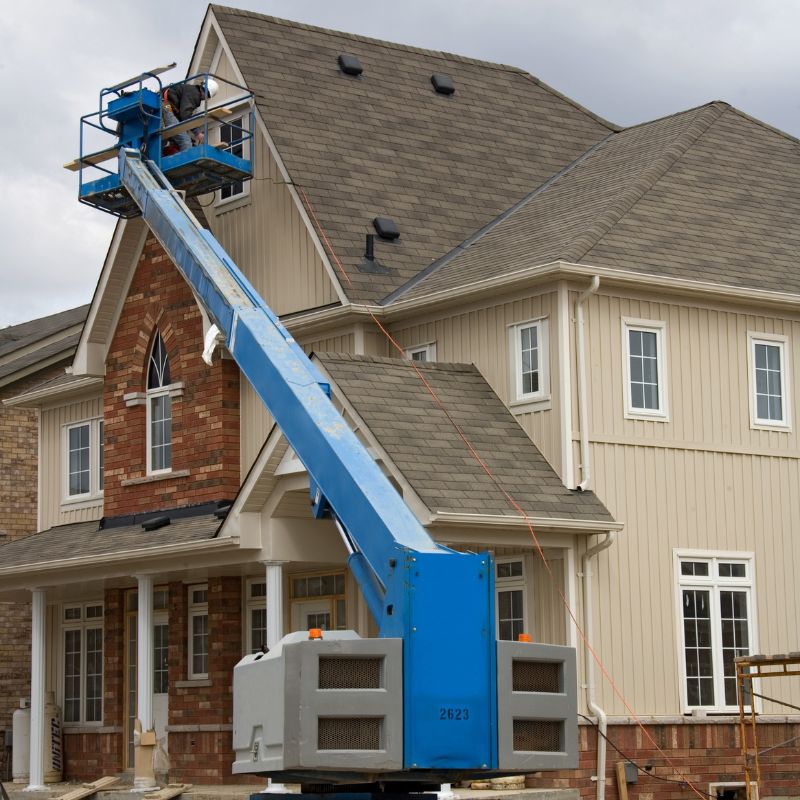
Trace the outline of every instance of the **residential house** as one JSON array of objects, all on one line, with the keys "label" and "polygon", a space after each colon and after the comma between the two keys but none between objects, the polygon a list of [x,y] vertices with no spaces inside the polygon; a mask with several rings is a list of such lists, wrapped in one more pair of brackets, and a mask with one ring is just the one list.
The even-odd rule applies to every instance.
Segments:
[{"label": "residential house", "polygon": [[[6,406],[3,401],[45,381],[59,378],[72,360],[88,306],[77,308],[0,329],[0,543],[9,542],[37,530],[38,454],[38,416],[35,410]],[[25,604],[2,602],[0,606],[0,721],[0,741],[5,741],[5,733],[11,731],[12,716],[21,699],[29,697],[30,647],[30,608]],[[0,777],[10,773],[12,767],[6,761],[8,750],[4,747],[0,755]]]},{"label": "residential house", "polygon": [[[520,70],[211,5],[200,29],[189,73],[207,70],[255,92],[254,179],[203,200],[203,220],[331,381],[334,401],[434,538],[457,548],[490,549],[496,557],[498,635],[574,645],[580,654],[581,760],[579,770],[530,780],[615,798],[614,756],[596,730],[643,768],[638,788],[654,797],[671,797],[685,782],[715,797],[741,788],[733,657],[746,653],[792,651],[800,600],[794,587],[800,456],[795,429],[799,282],[793,261],[799,244],[800,166],[798,141],[719,101],[625,130],[607,122]],[[306,472],[231,359],[202,364],[203,315],[190,291],[139,219],[117,225],[66,384],[22,393],[14,403],[41,409],[41,533],[0,548],[4,595],[33,590],[34,667],[65,709],[67,774],[81,779],[133,767],[133,720],[156,729],[161,767],[173,780],[230,781],[231,669],[241,655],[271,644],[285,631],[316,627],[374,630],[333,525],[310,517]],[[776,745],[800,734],[785,706],[756,697],[763,741]],[[796,751],[784,744],[763,758],[762,792],[796,785]],[[376,232],[376,218],[391,218],[400,236],[377,237],[373,259],[365,257],[365,234]],[[69,474],[70,455],[87,431],[90,466]],[[231,91],[219,138],[247,114]],[[357,56],[363,70],[355,76],[340,69],[339,55]],[[495,479],[482,469],[452,423],[458,424]],[[798,687],[787,686],[780,699],[798,706]],[[69,380],[93,392],[78,403]],[[449,413],[425,391],[416,365]]]}]

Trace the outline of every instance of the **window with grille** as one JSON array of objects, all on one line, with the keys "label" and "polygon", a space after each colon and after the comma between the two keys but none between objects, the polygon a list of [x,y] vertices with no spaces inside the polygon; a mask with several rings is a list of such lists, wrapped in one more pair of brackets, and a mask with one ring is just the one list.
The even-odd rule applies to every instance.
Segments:
[{"label": "window with grille", "polygon": [[496,609],[497,637],[502,640],[517,641],[519,634],[526,632],[525,593],[524,563],[522,558],[498,560],[495,564]]},{"label": "window with grille", "polygon": [[64,431],[64,502],[82,501],[102,496],[103,488],[103,419],[93,419],[65,426]]},{"label": "window with grille", "polygon": [[641,417],[666,418],[666,366],[664,354],[664,339],[665,323],[654,321],[623,320],[623,328],[625,351],[625,367],[626,385],[625,390],[626,406],[625,410],[626,416]]},{"label": "window with grille", "polygon": [[[222,149],[240,158],[248,158],[247,154],[249,135],[245,127],[245,116],[230,119],[225,123],[220,125],[219,134],[220,144]],[[248,183],[241,181],[237,181],[219,189],[219,201],[225,201],[243,196],[247,194]]]},{"label": "window with grille", "polygon": [[170,392],[171,378],[169,357],[160,332],[156,332],[148,365],[147,386],[147,450],[149,474],[168,472],[172,467],[172,405]]},{"label": "window with grille", "polygon": [[786,355],[787,343],[786,337],[750,333],[749,338],[750,348],[751,422],[754,427],[776,427],[785,429],[789,427],[789,399],[788,364]]},{"label": "window with grille", "polygon": [[103,606],[97,602],[64,607],[62,617],[63,667],[63,705],[64,721],[68,723],[101,723],[103,716]]},{"label": "window with grille", "polygon": [[711,555],[678,556],[678,577],[684,704],[687,711],[696,708],[724,711],[738,709],[735,664],[735,658],[752,653],[752,558],[748,555]]},{"label": "window with grille", "polygon": [[209,626],[208,603],[208,589],[207,585],[189,587],[189,622],[188,641],[189,645],[188,660],[188,679],[200,679],[208,677],[209,659]]},{"label": "window with grille", "polygon": [[246,585],[246,614],[247,652],[256,653],[265,651],[267,647],[266,614],[266,581],[262,579],[250,579]]},{"label": "window with grille", "polygon": [[531,402],[548,399],[550,395],[547,320],[541,319],[512,325],[510,329],[512,360],[512,403]]}]

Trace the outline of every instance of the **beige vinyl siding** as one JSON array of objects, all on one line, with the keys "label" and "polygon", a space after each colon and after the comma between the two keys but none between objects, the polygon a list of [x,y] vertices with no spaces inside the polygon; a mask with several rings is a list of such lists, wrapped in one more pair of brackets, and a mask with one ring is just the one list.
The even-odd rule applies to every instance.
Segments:
[{"label": "beige vinyl siding", "polygon": [[[243,376],[240,386],[240,431],[241,474],[245,476],[255,461],[273,425],[273,420],[267,409],[250,384]],[[303,348],[308,353],[317,352],[354,353],[354,333],[348,330],[326,338],[303,343]]]},{"label": "beige vinyl siding", "polygon": [[[791,387],[793,429],[787,433],[751,429],[749,405],[748,331],[766,332],[788,336],[787,355],[792,383],[797,384],[800,322],[737,309],[608,294],[601,293],[587,302],[587,378],[589,398],[589,425],[593,470],[592,486],[615,518],[626,526],[612,548],[599,556],[596,567],[595,626],[598,652],[637,714],[681,714],[681,660],[674,549],[754,553],[755,579],[752,628],[758,637],[750,644],[759,653],[787,652],[797,649],[796,619],[800,613],[800,591],[796,586],[796,564],[800,562],[800,447],[797,441],[796,389]],[[625,419],[624,413],[624,346],[621,320],[626,317],[666,322],[665,349],[667,364],[668,422]],[[628,713],[606,682],[597,677],[601,705],[611,714],[624,715]],[[800,705],[800,681],[785,681],[778,696]],[[765,713],[786,713],[785,709],[764,703]],[[573,403],[574,436],[578,436],[577,404]],[[769,694],[773,684],[760,689]]]},{"label": "beige vinyl siding", "polygon": [[[200,198],[212,232],[271,308],[279,315],[327,305],[338,301],[338,297],[305,224],[259,126],[257,122],[253,144],[254,179],[249,182],[249,192],[241,198],[218,204],[209,196]],[[224,55],[215,71],[221,77],[239,82]],[[222,84],[220,98],[234,91]]]},{"label": "beige vinyl siding", "polygon": [[435,318],[421,324],[393,326],[391,332],[401,346],[405,348],[435,341],[437,362],[474,363],[504,403],[508,405],[511,399],[511,357],[509,353],[509,326],[545,316],[548,322],[550,400],[535,407],[542,410],[515,412],[519,422],[557,472],[561,466],[561,444],[558,421],[559,399],[557,293],[552,291],[541,294],[510,299],[497,305],[475,308],[461,313]]},{"label": "beige vinyl siding", "polygon": [[63,406],[43,409],[41,413],[41,478],[40,512],[41,528],[45,530],[53,526],[101,518],[103,513],[102,498],[75,504],[63,503],[65,486],[64,481],[65,460],[64,447],[64,425],[101,417],[103,413],[102,400],[99,396],[73,402]]}]

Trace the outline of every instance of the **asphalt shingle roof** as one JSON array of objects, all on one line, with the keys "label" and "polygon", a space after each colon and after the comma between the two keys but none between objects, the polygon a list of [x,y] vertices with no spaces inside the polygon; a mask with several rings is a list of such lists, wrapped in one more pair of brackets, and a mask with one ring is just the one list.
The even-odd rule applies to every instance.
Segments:
[{"label": "asphalt shingle roof", "polygon": [[37,565],[78,556],[82,558],[100,555],[110,555],[116,552],[140,550],[172,544],[186,543],[213,538],[221,524],[219,519],[211,513],[197,516],[172,519],[170,525],[149,532],[144,530],[140,523],[119,527],[100,529],[98,521],[84,522],[60,526],[0,545],[0,566],[5,567]]},{"label": "asphalt shingle roof", "polygon": [[[378,301],[534,189],[615,128],[519,69],[332,31],[214,5],[212,9],[292,180],[307,193],[314,211],[354,285],[342,287],[353,301]],[[397,242],[376,241],[376,259],[393,272],[387,275],[362,273],[356,268],[363,258],[365,233],[374,232],[372,221],[375,216],[391,216],[401,229]],[[365,68],[362,77],[347,77],[339,71],[336,58],[343,52],[357,55]],[[451,75],[457,88],[451,98],[436,93],[430,83],[433,72]]]},{"label": "asphalt shingle roof", "polygon": [[[436,404],[409,362],[398,359],[317,353],[322,364],[423,502],[433,511],[514,516],[518,514],[469,451],[451,422]],[[474,365],[416,363],[440,399],[501,484],[530,516],[600,521],[614,521],[606,508],[592,492],[569,491]]]}]

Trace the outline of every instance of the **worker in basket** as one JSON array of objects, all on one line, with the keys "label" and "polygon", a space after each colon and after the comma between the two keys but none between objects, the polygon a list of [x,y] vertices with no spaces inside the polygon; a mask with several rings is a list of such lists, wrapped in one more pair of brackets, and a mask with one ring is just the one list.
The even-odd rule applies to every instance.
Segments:
[{"label": "worker in basket", "polygon": [[[201,84],[180,83],[169,86],[164,89],[162,97],[163,125],[168,126],[175,125],[193,116],[203,101],[214,96],[218,90],[218,83],[213,78],[209,78]],[[188,133],[183,132],[172,135],[165,146],[164,154],[188,149],[194,144],[202,144],[204,140],[204,132],[199,128]]]}]

